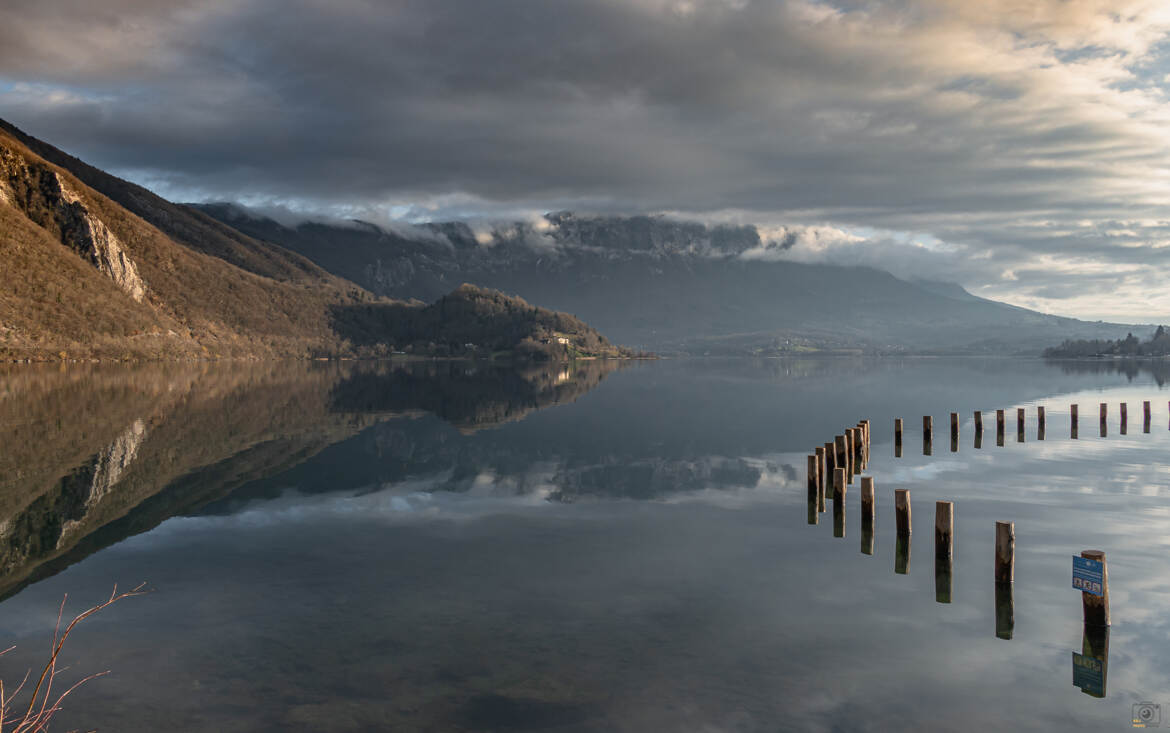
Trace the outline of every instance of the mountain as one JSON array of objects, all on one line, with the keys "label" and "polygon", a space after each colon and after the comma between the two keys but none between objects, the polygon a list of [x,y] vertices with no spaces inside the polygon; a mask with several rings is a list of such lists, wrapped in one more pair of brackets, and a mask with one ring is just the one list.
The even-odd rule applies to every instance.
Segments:
[{"label": "mountain", "polygon": [[395,349],[430,355],[506,352],[541,359],[624,354],[594,330],[574,318],[535,307],[500,293],[465,287],[429,306],[377,296],[280,245],[253,238],[193,208],[177,205],[90,166],[0,121],[0,294],[0,360],[85,359],[179,359],[350,356],[383,356]]},{"label": "mountain", "polygon": [[516,223],[478,234],[463,223],[436,223],[390,231],[365,222],[283,224],[230,204],[208,204],[196,208],[256,238],[284,246],[380,295],[431,300],[458,283],[470,282],[520,295],[531,303],[577,315],[621,343],[652,350],[721,354],[771,354],[814,349],[970,353],[1039,353],[1046,346],[1064,339],[1121,338],[1132,326],[1088,322],[1045,314],[973,296],[957,284],[928,281],[909,282],[870,267],[806,264],[760,257],[784,250],[786,242],[765,242],[753,226],[708,226],[661,217],[583,216],[565,212],[548,214],[538,226]]}]

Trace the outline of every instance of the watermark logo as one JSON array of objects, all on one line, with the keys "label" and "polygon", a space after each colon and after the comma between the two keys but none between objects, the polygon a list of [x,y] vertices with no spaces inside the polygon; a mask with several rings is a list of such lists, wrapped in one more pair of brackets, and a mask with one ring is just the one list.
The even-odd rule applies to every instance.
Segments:
[{"label": "watermark logo", "polygon": [[1132,725],[1136,728],[1156,728],[1160,726],[1161,718],[1161,705],[1149,702],[1133,703],[1132,710]]}]

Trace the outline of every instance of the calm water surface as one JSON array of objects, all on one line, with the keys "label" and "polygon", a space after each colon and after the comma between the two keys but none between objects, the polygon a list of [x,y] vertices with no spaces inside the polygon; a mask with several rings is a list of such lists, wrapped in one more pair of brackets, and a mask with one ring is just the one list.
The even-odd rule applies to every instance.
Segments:
[{"label": "calm water surface", "polygon": [[[645,731],[1128,730],[1134,703],[1158,703],[1170,720],[1170,415],[1161,373],[1140,366],[1054,365],[1032,360],[814,359],[787,361],[687,361],[506,370],[461,365],[287,364],[88,369],[19,369],[0,373],[0,640],[18,645],[0,664],[3,680],[19,679],[45,649],[62,595],[76,611],[102,600],[112,587],[147,581],[154,592],[121,603],[83,625],[68,647],[69,674],[113,670],[71,696],[60,727],[123,731]],[[877,512],[873,555],[862,554],[858,484],[847,495],[844,538],[834,537],[831,511],[808,524],[805,454],[863,418],[871,419]],[[1069,556],[1091,547],[1108,553],[1112,607],[1102,698],[1074,687],[1074,655],[1087,650]],[[1011,639],[998,638],[992,563],[996,519],[1015,521],[1017,549]],[[932,527],[936,500],[955,502],[955,549],[950,603],[937,602]],[[910,488],[915,520],[907,574],[895,573],[894,488]],[[920,424],[922,414],[935,415],[934,455],[922,456]],[[904,455],[894,458],[893,418],[907,421]],[[958,451],[950,451],[947,414],[963,416]],[[986,414],[982,449],[973,448],[972,410]],[[996,446],[994,409],[1008,409],[1005,445]],[[1097,403],[1110,403],[1108,437],[1097,436]],[[1035,405],[1048,408],[1046,440],[1036,440]],[[1080,436],[1069,440],[1069,403],[1080,403]],[[1017,442],[1014,407],[1028,407],[1025,441]],[[1141,401],[1153,402],[1152,430],[1142,432]],[[1129,403],[1128,435],[1119,435],[1118,405]]]}]

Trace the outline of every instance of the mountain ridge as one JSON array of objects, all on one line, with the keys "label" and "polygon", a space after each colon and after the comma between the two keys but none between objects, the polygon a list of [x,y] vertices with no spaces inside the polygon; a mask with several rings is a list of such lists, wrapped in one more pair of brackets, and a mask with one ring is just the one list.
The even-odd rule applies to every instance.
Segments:
[{"label": "mountain ridge", "polygon": [[326,269],[387,297],[430,299],[459,281],[512,292],[538,305],[578,315],[622,343],[654,351],[698,354],[765,355],[813,350],[930,353],[1040,353],[1044,347],[1067,338],[1109,338],[1121,336],[1133,325],[1096,323],[1042,313],[976,296],[954,283],[902,280],[883,270],[866,266],[804,263],[775,258],[775,252],[792,246],[791,238],[764,242],[755,226],[706,225],[661,217],[582,216],[564,212],[549,213],[538,227],[528,223],[501,224],[479,233],[463,222],[437,222],[391,231],[363,221],[361,227],[310,220],[291,227],[232,204],[191,204],[212,217],[226,218],[249,235],[299,252]]},{"label": "mountain ridge", "polygon": [[[493,351],[541,359],[600,354],[624,355],[591,327],[500,293],[464,292],[455,299],[468,303],[461,316],[475,319],[473,329],[455,319],[435,319],[426,305],[377,296],[275,244],[256,240],[196,210],[169,203],[142,188],[117,179],[19,131],[0,122],[0,262],[0,360],[290,358],[386,356],[408,340],[415,353],[451,352],[453,343],[490,342]],[[549,323],[571,326],[568,342],[549,347]],[[25,141],[67,167],[40,156]],[[91,180],[113,196],[89,186]]]}]

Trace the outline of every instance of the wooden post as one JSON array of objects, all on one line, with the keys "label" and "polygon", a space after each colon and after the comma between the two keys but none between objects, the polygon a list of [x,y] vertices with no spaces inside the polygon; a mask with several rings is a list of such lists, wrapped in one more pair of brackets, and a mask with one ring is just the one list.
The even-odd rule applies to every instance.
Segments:
[{"label": "wooden post", "polygon": [[854,427],[856,440],[855,441],[855,450],[856,462],[859,466],[864,463],[864,443],[865,439],[864,432],[864,427],[860,421]]},{"label": "wooden post", "polygon": [[846,486],[847,482],[846,473],[845,469],[839,468],[834,470],[833,493],[834,537],[845,537],[844,523]]},{"label": "wooden post", "polygon": [[1148,400],[1143,402],[1143,433],[1150,433],[1151,421],[1151,404]]},{"label": "wooden post", "polygon": [[951,603],[953,560],[953,502],[939,501],[936,504],[935,539],[935,570],[936,602],[943,603]]},{"label": "wooden post", "polygon": [[959,424],[958,413],[952,412],[950,415],[950,427],[952,447],[952,451],[957,450],[957,445],[959,437]]},{"label": "wooden post", "polygon": [[1070,407],[1070,436],[1073,440],[1078,438],[1078,405],[1072,404]]},{"label": "wooden post", "polygon": [[872,520],[875,515],[875,490],[873,477],[866,476],[861,478],[861,510],[863,519],[868,518]]},{"label": "wooden post", "polygon": [[808,514],[807,523],[810,525],[817,525],[819,522],[818,499],[818,495],[810,495],[808,498]]},{"label": "wooden post", "polygon": [[1100,437],[1106,437],[1107,433],[1107,403],[1102,402],[1099,407],[1100,417],[1099,421]]},{"label": "wooden post", "polygon": [[1082,558],[1095,560],[1101,563],[1103,567],[1102,580],[1102,596],[1098,596],[1082,591],[1083,621],[1086,626],[1110,626],[1109,596],[1108,581],[1108,572],[1105,552],[1097,550],[1086,550],[1079,553]]},{"label": "wooden post", "polygon": [[995,590],[996,637],[1000,639],[1011,640],[1013,635],[1014,625],[1014,583],[997,583],[995,583]]},{"label": "wooden post", "polygon": [[1014,579],[1014,550],[1015,544],[1014,523],[1010,522],[996,521],[995,557],[994,576],[996,583],[1012,583]]},{"label": "wooden post", "polygon": [[1044,406],[1037,406],[1037,440],[1045,440],[1046,426],[1046,415]]},{"label": "wooden post", "polygon": [[855,432],[852,428],[848,428],[844,431],[845,443],[845,461],[844,465],[846,472],[846,482],[851,484],[853,476],[856,472],[855,455],[854,448]]},{"label": "wooden post", "polygon": [[1005,411],[1002,409],[996,409],[997,432],[996,443],[999,447],[1004,447],[1005,425]]},{"label": "wooden post", "polygon": [[911,533],[911,509],[910,494],[908,489],[896,489],[895,494],[896,526],[898,534],[907,534]]},{"label": "wooden post", "polygon": [[1119,428],[1119,434],[1123,435],[1127,435],[1127,403],[1124,402],[1120,403]]},{"label": "wooden post", "polygon": [[824,444],[825,450],[825,469],[823,485],[818,497],[818,512],[826,512],[826,495],[831,489],[831,483],[834,470],[837,467],[835,446],[833,442]]},{"label": "wooden post", "polygon": [[932,446],[933,430],[932,426],[933,422],[932,416],[923,416],[923,455],[931,456],[932,450]]},{"label": "wooden post", "polygon": [[821,484],[819,470],[818,459],[816,454],[812,454],[807,457],[807,488],[809,499],[815,501]]},{"label": "wooden post", "polygon": [[902,455],[903,420],[900,417],[895,420],[895,457],[901,457]]},{"label": "wooden post", "polygon": [[838,435],[834,437],[834,442],[836,454],[836,460],[835,467],[847,470],[849,466],[847,456],[846,444],[844,435]]},{"label": "wooden post", "polygon": [[945,501],[936,501],[935,548],[936,557],[953,557],[953,502]]},{"label": "wooden post", "polygon": [[1024,442],[1025,426],[1025,408],[1017,408],[1017,442]]},{"label": "wooden post", "polygon": [[824,445],[815,448],[815,453],[817,458],[818,468],[818,487],[820,491],[824,491],[826,480],[826,476],[825,472],[826,468],[825,462],[826,456],[826,451]]},{"label": "wooden post", "polygon": [[861,537],[861,553],[868,555],[873,555],[874,549],[874,525],[875,503],[874,478],[866,476],[861,478],[861,518],[862,522]]}]

